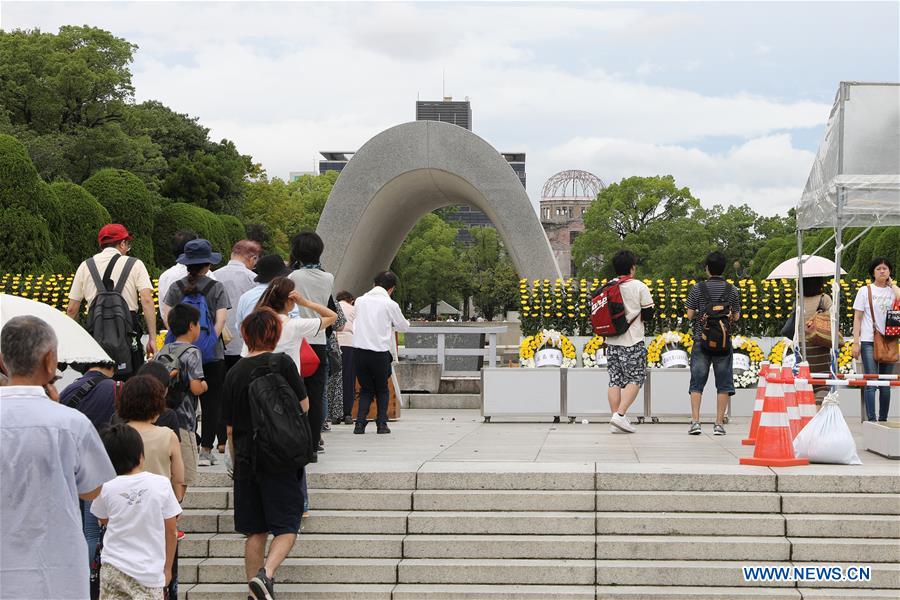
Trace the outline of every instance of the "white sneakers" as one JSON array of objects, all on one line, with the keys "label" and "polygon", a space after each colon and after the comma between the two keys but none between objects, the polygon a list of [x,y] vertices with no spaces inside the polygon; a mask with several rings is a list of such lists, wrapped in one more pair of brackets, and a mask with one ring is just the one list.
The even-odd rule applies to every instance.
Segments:
[{"label": "white sneakers", "polygon": [[626,433],[636,433],[636,428],[631,424],[626,416],[622,416],[617,413],[614,413],[610,421],[610,430],[613,431],[615,430]]}]

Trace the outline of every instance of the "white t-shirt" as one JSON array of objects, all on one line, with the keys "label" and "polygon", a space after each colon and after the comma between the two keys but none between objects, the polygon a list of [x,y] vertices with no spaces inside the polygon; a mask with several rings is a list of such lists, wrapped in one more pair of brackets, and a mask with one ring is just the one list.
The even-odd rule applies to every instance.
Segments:
[{"label": "white t-shirt", "polygon": [[133,475],[121,475],[103,485],[100,496],[93,501],[90,512],[100,519],[109,519],[104,539],[102,560],[138,581],[142,585],[152,588],[164,588],[166,548],[164,520],[179,515],[182,511],[174,495],[170,481],[164,477],[147,472],[143,472]]},{"label": "white t-shirt", "polygon": [[872,304],[875,312],[876,324],[878,330],[883,333],[888,309],[892,306],[895,297],[892,287],[883,288],[873,285],[861,287],[858,292],[853,305],[854,310],[863,311],[860,334],[860,341],[873,342],[874,338],[872,315],[869,305],[869,299],[867,287],[872,289]]},{"label": "white t-shirt", "polygon": [[609,336],[606,340],[606,344],[620,346],[632,346],[644,340],[645,330],[643,319],[639,317],[642,308],[647,308],[654,305],[648,288],[642,281],[631,279],[619,285],[625,307],[627,321],[635,319],[627,331],[619,336]]},{"label": "white t-shirt", "polygon": [[[278,314],[283,324],[281,335],[273,353],[285,353],[295,362],[299,372],[300,368],[300,349],[304,338],[311,344],[311,339],[317,335],[321,327],[321,317],[312,318],[298,317],[291,318],[287,315]],[[244,344],[240,356],[247,356],[248,352],[246,344]]]}]

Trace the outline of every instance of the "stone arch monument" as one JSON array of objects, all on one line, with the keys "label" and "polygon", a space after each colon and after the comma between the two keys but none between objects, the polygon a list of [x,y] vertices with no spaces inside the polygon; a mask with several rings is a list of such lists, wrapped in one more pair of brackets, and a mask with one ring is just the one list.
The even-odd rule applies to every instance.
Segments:
[{"label": "stone arch monument", "polygon": [[416,121],[389,128],[369,140],[344,167],[326,203],[316,231],[326,243],[322,263],[325,269],[335,274],[335,290],[346,289],[358,294],[368,290],[376,273],[388,268],[405,238],[421,217],[434,210],[451,204],[467,204],[484,212],[496,227],[520,276],[530,278],[556,278],[560,276],[550,245],[521,183],[505,159],[483,139],[464,128],[437,121]]}]

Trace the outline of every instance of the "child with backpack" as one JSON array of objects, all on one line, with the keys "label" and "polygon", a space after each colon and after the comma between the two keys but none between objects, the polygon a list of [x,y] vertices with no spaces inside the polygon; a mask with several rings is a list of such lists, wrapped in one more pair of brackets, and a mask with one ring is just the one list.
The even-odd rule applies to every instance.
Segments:
[{"label": "child with backpack", "polygon": [[194,344],[200,336],[200,312],[192,306],[182,303],[174,306],[168,313],[169,331],[175,340],[163,346],[157,354],[154,361],[167,369],[170,375],[167,392],[167,406],[175,411],[178,421],[181,452],[185,468],[185,487],[193,485],[196,479],[198,460],[198,451],[195,433],[198,399],[208,388],[204,375],[201,352]]},{"label": "child with backpack", "polygon": [[702,394],[708,380],[710,367],[713,369],[717,392],[717,408],[713,435],[725,435],[724,418],[729,399],[735,392],[733,380],[733,350],[731,340],[731,326],[740,316],[740,294],[737,288],[721,278],[728,263],[725,255],[717,250],[707,256],[705,264],[708,279],[695,284],[689,294],[686,304],[687,316],[693,323],[693,345],[690,364],[691,376],[689,389],[692,415],[688,434],[697,435],[701,434],[700,409]]},{"label": "child with backpack", "polygon": [[[203,239],[196,239],[186,243],[182,254],[177,259],[178,263],[186,265],[188,275],[171,286],[162,302],[161,309],[167,324],[170,309],[181,302],[190,305],[199,311],[200,335],[193,344],[201,351],[204,377],[209,389],[199,397],[202,412],[200,433],[201,437],[198,465],[209,466],[217,462],[213,452],[214,442],[218,436],[219,452],[224,452],[225,438],[224,424],[220,423],[221,388],[225,377],[224,343],[221,337],[225,326],[230,302],[224,285],[207,276],[212,265],[221,262],[221,254],[212,251],[210,241]],[[174,341],[174,333],[170,331],[166,338],[166,344]]]},{"label": "child with backpack", "polygon": [[104,484],[99,496],[93,502],[91,511],[107,528],[103,539],[102,564],[100,571],[100,600],[115,599],[151,598],[161,600],[164,596],[163,587],[169,584],[176,544],[176,517],[182,512],[169,481],[164,477],[144,471],[144,449],[141,436],[131,425],[117,424],[104,429],[100,435],[118,477]]},{"label": "child with backpack", "polygon": [[594,296],[592,303],[592,325],[596,334],[604,336],[607,344],[609,381],[608,386],[608,400],[611,410],[610,433],[636,433],[635,429],[626,416],[627,410],[635,400],[646,376],[647,352],[644,341],[645,325],[653,316],[654,306],[649,289],[644,283],[634,278],[636,267],[636,258],[631,251],[621,250],[614,255],[612,262],[616,277],[605,284]]},{"label": "child with backpack", "polygon": [[[295,543],[300,527],[304,499],[301,482],[305,466],[313,457],[313,439],[307,414],[310,404],[303,381],[293,360],[284,353],[273,352],[282,333],[282,321],[271,308],[261,307],[249,314],[241,324],[241,331],[248,353],[229,370],[226,380],[223,411],[234,470],[234,526],[236,531],[247,536],[245,544],[245,570],[250,591],[257,600],[274,598],[274,574]],[[266,542],[270,533],[274,536],[266,556]]]}]

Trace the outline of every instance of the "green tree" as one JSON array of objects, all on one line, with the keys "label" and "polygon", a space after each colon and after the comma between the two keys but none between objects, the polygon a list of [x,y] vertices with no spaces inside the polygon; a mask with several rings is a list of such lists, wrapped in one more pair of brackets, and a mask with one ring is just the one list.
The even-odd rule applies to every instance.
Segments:
[{"label": "green tree", "polygon": [[613,254],[622,247],[632,249],[638,255],[639,263],[646,261],[654,243],[659,241],[660,227],[686,215],[699,207],[699,201],[693,197],[687,187],[678,188],[672,175],[649,177],[630,177],[611,185],[601,192],[584,214],[585,232],[576,239],[573,249],[573,254],[581,272],[587,274],[609,274],[611,268],[609,262]]},{"label": "green tree", "polygon": [[319,219],[332,189],[338,177],[339,173],[335,171],[328,171],[320,175],[304,175],[288,184],[288,190],[291,197],[301,204],[303,215],[300,220],[298,231],[314,231],[318,224]]},{"label": "green tree", "polygon": [[491,320],[497,313],[508,309],[516,304],[517,296],[516,292],[519,278],[503,245],[498,232],[494,228],[477,227],[469,229],[473,240],[472,244],[465,249],[463,261],[468,267],[461,276],[469,275],[474,303],[487,320]]},{"label": "green tree", "polygon": [[4,252],[0,258],[0,268],[9,273],[32,273],[52,270],[51,265],[53,247],[46,221],[40,216],[21,207],[0,208],[0,247],[16,250]]},{"label": "green tree", "polygon": [[461,254],[455,242],[457,230],[446,223],[435,214],[428,214],[417,223],[409,234],[399,250],[391,268],[397,274],[400,281],[396,298],[403,308],[411,306],[414,311],[423,305],[431,305],[431,319],[436,318],[437,303],[441,300],[453,302],[461,299],[458,292],[459,284],[465,275],[461,259]]},{"label": "green tree", "polygon": [[111,222],[110,214],[87,190],[76,184],[65,182],[56,182],[50,185],[59,202],[63,218],[62,236],[66,243],[62,247],[72,264],[76,264],[94,254],[98,249],[97,234],[104,225]]},{"label": "green tree", "polygon": [[220,217],[209,211],[195,205],[184,203],[170,203],[162,208],[157,216],[153,232],[154,252],[160,266],[168,266],[174,264],[177,257],[172,254],[171,241],[175,232],[184,229],[194,231],[199,237],[209,240],[215,252],[220,252],[227,257],[233,244],[227,226]]},{"label": "green tree", "polygon": [[97,199],[109,212],[112,222],[123,224],[135,238],[132,244],[132,254],[145,262],[149,269],[155,270],[153,235],[156,207],[149,191],[140,179],[127,171],[116,169],[104,169],[97,172],[84,182],[83,187]]},{"label": "green tree", "polygon": [[237,242],[246,238],[246,229],[243,223],[236,217],[232,215],[217,215],[225,228],[227,234],[228,244],[227,248],[229,252],[231,247]]},{"label": "green tree", "polygon": [[286,257],[290,250],[290,237],[302,230],[303,216],[302,200],[292,197],[287,186],[282,180],[275,178],[270,181],[265,179],[244,183],[246,201],[243,206],[242,215],[246,223],[252,223],[262,227],[270,239],[267,245],[268,249]]}]

